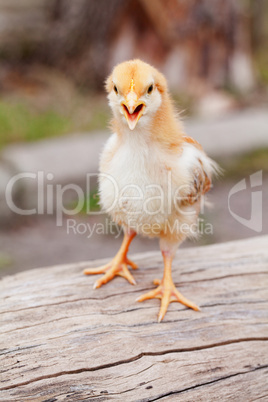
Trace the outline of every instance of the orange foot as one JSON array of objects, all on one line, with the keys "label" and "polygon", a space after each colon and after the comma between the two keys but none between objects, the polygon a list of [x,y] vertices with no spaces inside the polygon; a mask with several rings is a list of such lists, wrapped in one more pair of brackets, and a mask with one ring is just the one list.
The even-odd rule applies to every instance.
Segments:
[{"label": "orange foot", "polygon": [[156,298],[161,299],[161,305],[160,310],[158,316],[158,322],[161,322],[165,315],[167,311],[168,307],[171,302],[179,302],[192,309],[196,311],[200,310],[198,306],[183,296],[176,288],[172,280],[173,279],[167,279],[164,277],[162,281],[156,279],[154,282],[155,285],[160,285],[156,289],[149,292],[139,297],[137,301],[141,302],[148,299]]},{"label": "orange foot", "polygon": [[93,274],[98,274],[105,273],[102,277],[96,281],[94,285],[94,289],[98,288],[105,284],[116,276],[120,276],[126,278],[132,285],[136,284],[135,279],[129,271],[127,265],[130,265],[133,269],[137,269],[137,265],[131,261],[127,258],[117,258],[117,255],[112,261],[107,264],[97,268],[88,269],[84,270],[84,274],[88,275]]},{"label": "orange foot", "polygon": [[132,240],[136,234],[131,232],[130,234],[126,233],[124,239],[120,248],[118,252],[114,258],[107,264],[97,268],[87,269],[84,270],[84,274],[89,275],[94,274],[98,274],[105,273],[102,277],[96,281],[94,285],[94,289],[98,288],[105,284],[116,276],[121,276],[128,280],[132,285],[136,284],[135,280],[132,275],[129,271],[127,265],[131,266],[133,269],[137,269],[137,265],[127,258],[127,254],[128,248]]}]

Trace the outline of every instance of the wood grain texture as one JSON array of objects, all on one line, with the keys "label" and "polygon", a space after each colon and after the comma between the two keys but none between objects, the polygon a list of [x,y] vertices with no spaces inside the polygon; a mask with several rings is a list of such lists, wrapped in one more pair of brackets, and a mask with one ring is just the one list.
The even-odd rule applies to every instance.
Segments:
[{"label": "wood grain texture", "polygon": [[162,259],[160,253],[148,253],[131,257],[140,267],[134,274],[138,284],[134,287],[119,277],[98,290],[92,289],[96,276],[83,276],[82,270],[88,266],[97,266],[101,261],[88,262],[37,269],[3,278],[0,284],[1,297],[0,312],[0,368],[1,372],[0,401],[68,401],[77,400],[152,401],[161,399],[179,401],[239,401],[268,400],[268,236],[204,247],[179,250],[174,262],[173,275],[176,285],[183,294],[199,304],[202,312],[195,312],[177,303],[171,303],[163,323],[157,324],[157,315],[160,301],[154,299],[141,303],[134,302],[139,295],[153,288],[152,279],[162,277]]}]

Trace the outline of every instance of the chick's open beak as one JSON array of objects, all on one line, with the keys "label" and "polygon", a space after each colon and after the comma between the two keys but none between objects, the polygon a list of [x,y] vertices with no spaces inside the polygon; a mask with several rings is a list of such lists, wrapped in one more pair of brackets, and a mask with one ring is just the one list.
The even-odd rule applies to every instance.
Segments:
[{"label": "chick's open beak", "polygon": [[143,113],[145,106],[144,102],[140,102],[138,101],[136,93],[132,91],[126,96],[126,100],[122,102],[122,106],[124,115],[131,130],[135,130],[134,129],[136,125]]}]

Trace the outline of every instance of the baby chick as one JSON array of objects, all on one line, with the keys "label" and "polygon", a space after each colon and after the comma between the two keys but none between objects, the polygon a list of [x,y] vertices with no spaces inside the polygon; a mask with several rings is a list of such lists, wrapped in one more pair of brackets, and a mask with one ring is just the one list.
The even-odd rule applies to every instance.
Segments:
[{"label": "baby chick", "polygon": [[168,92],[166,79],[157,69],[140,60],[132,60],[117,65],[106,81],[109,103],[114,116],[112,123],[114,132],[108,140],[101,156],[99,185],[100,199],[103,209],[110,214],[114,222],[122,226],[124,230],[124,239],[116,256],[107,264],[98,268],[84,270],[84,274],[105,274],[95,282],[94,288],[98,288],[118,275],[127,279],[132,284],[136,283],[128,268],[137,269],[137,265],[128,259],[127,254],[130,243],[137,234],[149,237],[158,237],[160,241],[160,248],[163,256],[164,272],[162,280],[155,280],[156,289],[138,298],[138,301],[154,298],[162,299],[158,319],[159,323],[164,317],[170,302],[179,302],[195,310],[199,310],[198,306],[183,296],[176,288],[173,282],[171,273],[172,261],[178,246],[187,238],[197,236],[197,222],[203,196],[210,188],[212,175],[218,171],[217,164],[207,156],[200,145],[193,139],[185,135]]}]

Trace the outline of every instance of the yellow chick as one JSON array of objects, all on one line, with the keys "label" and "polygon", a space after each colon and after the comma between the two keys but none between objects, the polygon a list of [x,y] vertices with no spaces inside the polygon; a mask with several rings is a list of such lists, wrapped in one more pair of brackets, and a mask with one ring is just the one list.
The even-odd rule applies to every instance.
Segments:
[{"label": "yellow chick", "polygon": [[105,274],[95,282],[94,288],[98,288],[109,281],[117,275],[124,277],[132,284],[136,283],[128,268],[136,269],[137,265],[128,259],[127,254],[130,243],[137,234],[149,237],[158,237],[160,241],[160,248],[163,256],[164,272],[162,280],[155,280],[156,289],[138,298],[138,301],[154,298],[162,299],[158,319],[159,323],[164,317],[170,302],[179,302],[195,310],[199,310],[198,306],[184,297],[176,288],[173,282],[171,271],[173,258],[178,247],[185,239],[197,237],[197,222],[203,196],[209,190],[213,173],[217,173],[218,165],[208,157],[196,141],[184,135],[182,127],[168,92],[166,79],[157,69],[140,60],[132,60],[120,64],[115,67],[106,82],[109,103],[114,116],[112,123],[113,133],[108,140],[101,155],[99,184],[100,200],[103,209],[109,213],[114,222],[122,226],[124,230],[124,238],[121,246],[115,257],[107,264],[98,268],[84,270],[84,274]]}]

